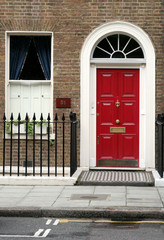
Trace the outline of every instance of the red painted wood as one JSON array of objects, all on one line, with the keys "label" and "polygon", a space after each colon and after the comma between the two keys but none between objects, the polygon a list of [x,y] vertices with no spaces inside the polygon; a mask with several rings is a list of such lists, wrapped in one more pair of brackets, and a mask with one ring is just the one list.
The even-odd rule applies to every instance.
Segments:
[{"label": "red painted wood", "polygon": [[56,108],[70,108],[71,106],[71,99],[69,98],[56,98]]},{"label": "red painted wood", "polygon": [[[97,112],[100,116],[97,116],[97,167],[98,165],[98,160],[113,159],[124,160],[129,160],[129,161],[133,159],[137,160],[139,165],[139,70],[135,69],[97,69]],[[126,133],[110,133],[110,127],[126,127]],[[117,100],[120,102],[120,106],[118,109],[115,104]],[[116,124],[116,119],[120,119],[120,123]]]}]

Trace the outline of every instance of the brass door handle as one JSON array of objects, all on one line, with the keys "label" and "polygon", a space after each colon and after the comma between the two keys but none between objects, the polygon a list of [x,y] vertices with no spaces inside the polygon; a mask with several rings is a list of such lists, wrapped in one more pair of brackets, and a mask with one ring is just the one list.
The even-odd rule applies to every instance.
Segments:
[{"label": "brass door handle", "polygon": [[115,104],[118,109],[120,105],[120,103],[117,99],[117,102]]},{"label": "brass door handle", "polygon": [[120,122],[120,120],[118,118],[116,121],[116,124],[119,124]]}]

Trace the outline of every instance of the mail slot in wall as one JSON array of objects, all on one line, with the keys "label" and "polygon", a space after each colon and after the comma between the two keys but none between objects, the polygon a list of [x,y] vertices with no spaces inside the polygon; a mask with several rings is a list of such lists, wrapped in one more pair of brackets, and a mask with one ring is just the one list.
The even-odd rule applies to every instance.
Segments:
[{"label": "mail slot in wall", "polygon": [[71,106],[71,99],[69,98],[56,98],[56,108],[70,108]]}]

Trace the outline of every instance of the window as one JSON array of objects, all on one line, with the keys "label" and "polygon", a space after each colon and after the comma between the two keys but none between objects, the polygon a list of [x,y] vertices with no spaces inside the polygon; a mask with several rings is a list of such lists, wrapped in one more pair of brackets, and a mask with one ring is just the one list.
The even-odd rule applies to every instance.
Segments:
[{"label": "window", "polygon": [[8,95],[7,99],[8,103],[8,107],[7,112],[9,117],[13,112],[15,120],[20,112],[21,116],[21,120],[25,118],[26,113],[28,113],[30,119],[32,119],[35,112],[37,119],[40,119],[41,112],[46,120],[48,113],[51,113],[52,106],[51,105],[51,96],[52,82],[51,65],[52,51],[51,47],[52,35],[16,35],[10,34],[8,37],[8,53],[9,61],[8,71],[9,69],[7,91]]},{"label": "window", "polygon": [[93,58],[144,58],[144,55],[141,47],[136,40],[126,35],[118,34],[114,34],[116,35],[111,35],[107,37],[106,37],[97,44],[93,53]]}]

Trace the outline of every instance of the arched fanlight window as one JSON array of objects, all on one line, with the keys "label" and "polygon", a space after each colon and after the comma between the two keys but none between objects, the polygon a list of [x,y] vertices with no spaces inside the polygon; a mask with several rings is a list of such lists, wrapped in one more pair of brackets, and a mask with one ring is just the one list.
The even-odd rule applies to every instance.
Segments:
[{"label": "arched fanlight window", "polygon": [[93,54],[93,58],[144,58],[144,55],[141,47],[136,40],[126,35],[118,34],[114,34],[116,35],[111,35],[106,37],[98,43],[98,44],[95,48]]}]

